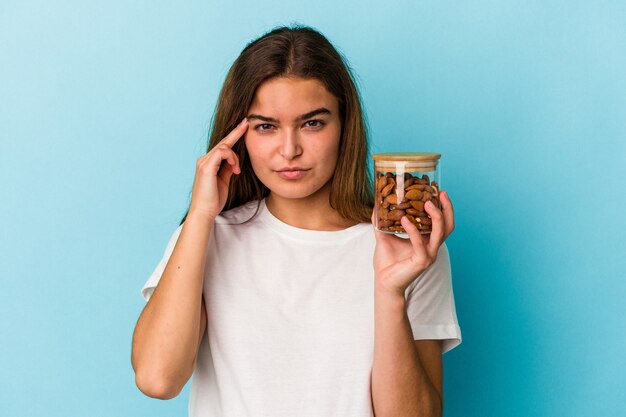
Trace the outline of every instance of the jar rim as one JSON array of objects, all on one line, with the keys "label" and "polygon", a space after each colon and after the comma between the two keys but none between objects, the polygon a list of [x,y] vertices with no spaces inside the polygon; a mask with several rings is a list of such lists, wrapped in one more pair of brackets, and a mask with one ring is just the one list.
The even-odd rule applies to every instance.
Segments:
[{"label": "jar rim", "polygon": [[441,154],[437,153],[427,152],[389,152],[387,153],[383,153],[373,154],[372,157],[375,161],[433,161],[437,160],[441,158]]}]

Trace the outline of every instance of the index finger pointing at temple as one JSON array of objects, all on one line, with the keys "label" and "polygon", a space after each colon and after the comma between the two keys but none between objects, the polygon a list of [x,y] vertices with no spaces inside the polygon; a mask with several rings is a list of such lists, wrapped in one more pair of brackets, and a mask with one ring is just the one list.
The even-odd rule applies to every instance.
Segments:
[{"label": "index finger pointing at temple", "polygon": [[248,121],[245,117],[240,123],[240,124],[235,127],[219,144],[225,144],[231,148],[243,135],[246,131],[248,127]]}]

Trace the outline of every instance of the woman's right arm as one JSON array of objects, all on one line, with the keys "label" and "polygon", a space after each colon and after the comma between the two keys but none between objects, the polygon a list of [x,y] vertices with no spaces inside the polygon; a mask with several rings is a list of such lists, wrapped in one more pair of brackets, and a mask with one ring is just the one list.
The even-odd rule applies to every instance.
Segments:
[{"label": "woman's right arm", "polygon": [[206,313],[202,314],[203,297],[202,292],[207,246],[213,226],[212,220],[194,216],[190,213],[187,217],[170,258],[158,284],[138,320],[134,331],[132,347],[132,363],[138,388],[148,396],[165,399],[176,397],[191,375],[200,341],[206,327]]},{"label": "woman's right arm", "polygon": [[[136,384],[141,391],[150,397],[169,399],[178,395],[193,373],[199,346],[206,329],[206,308],[202,294],[208,244],[214,225],[214,220],[224,207],[227,199],[229,182],[232,175],[241,173],[238,158],[231,148],[246,132],[248,124],[245,119],[216,146],[197,161],[190,208],[171,256],[153,293],[138,320],[133,334],[131,362],[135,373]],[[222,161],[226,161],[221,170]]]}]

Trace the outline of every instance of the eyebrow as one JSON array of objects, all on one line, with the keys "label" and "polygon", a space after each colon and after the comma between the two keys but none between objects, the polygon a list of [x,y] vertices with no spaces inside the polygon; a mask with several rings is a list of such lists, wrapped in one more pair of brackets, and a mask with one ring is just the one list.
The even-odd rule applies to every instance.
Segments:
[{"label": "eyebrow", "polygon": [[[319,114],[325,114],[329,115],[332,113],[326,108],[322,107],[301,115],[296,118],[296,121],[301,121],[312,117]],[[267,122],[277,123],[279,121],[270,117],[255,114],[251,114],[247,116],[248,121],[249,120],[257,119],[262,121]]]}]

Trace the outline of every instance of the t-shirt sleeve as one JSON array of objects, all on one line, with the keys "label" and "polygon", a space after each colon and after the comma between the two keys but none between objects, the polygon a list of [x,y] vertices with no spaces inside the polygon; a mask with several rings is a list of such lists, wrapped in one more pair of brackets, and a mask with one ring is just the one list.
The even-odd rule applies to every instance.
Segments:
[{"label": "t-shirt sleeve", "polygon": [[457,318],[452,285],[450,260],[447,246],[444,242],[440,247],[437,257],[434,263],[417,278],[414,282],[409,285],[405,294],[407,302],[407,313],[412,329],[414,340],[422,340],[426,339],[443,340],[443,348],[442,353],[449,351],[460,344],[462,339],[460,329]]},{"label": "t-shirt sleeve", "polygon": [[160,279],[171,256],[173,252],[175,245],[182,230],[183,225],[180,225],[172,234],[166,247],[162,258],[146,282],[141,290],[141,294],[146,301],[147,302],[150,298]]}]

